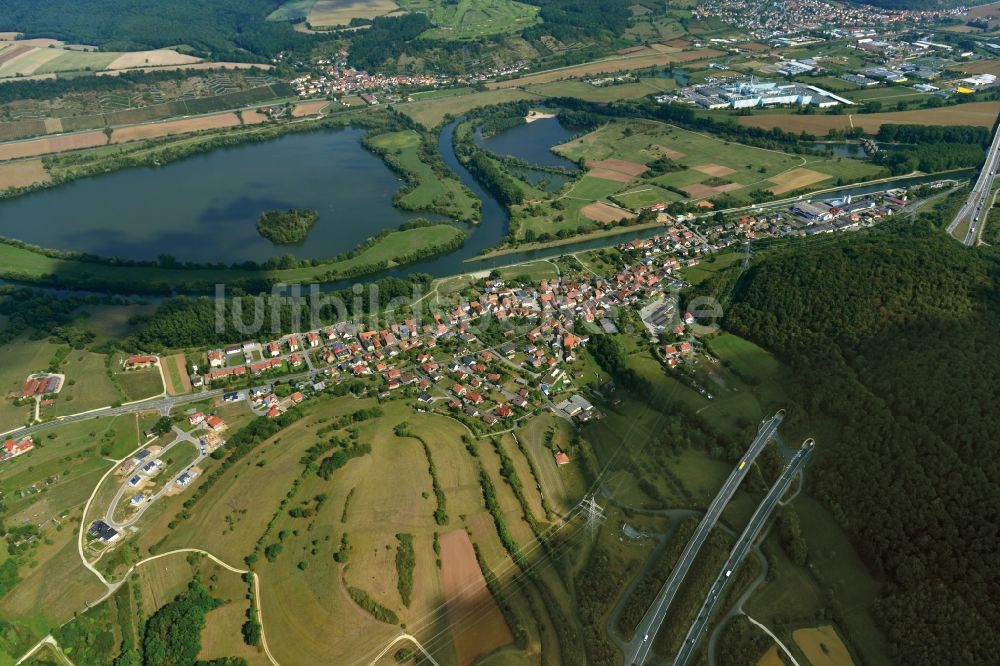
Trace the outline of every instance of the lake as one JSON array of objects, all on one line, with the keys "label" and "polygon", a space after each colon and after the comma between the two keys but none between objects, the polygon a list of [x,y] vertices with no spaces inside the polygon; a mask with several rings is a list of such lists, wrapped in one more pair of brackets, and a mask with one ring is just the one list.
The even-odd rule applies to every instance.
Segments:
[{"label": "lake", "polygon": [[563,126],[557,118],[543,118],[529,123],[525,123],[485,139],[477,127],[474,137],[477,144],[495,154],[514,157],[530,164],[549,167],[560,167],[574,170],[578,168],[575,163],[552,152],[551,147],[567,142],[577,135]]},{"label": "lake", "polygon": [[[198,263],[257,261],[289,253],[301,258],[329,258],[358,246],[383,228],[394,228],[413,217],[440,218],[429,214],[403,212],[393,206],[392,197],[405,183],[359,143],[366,130],[352,128],[286,135],[271,141],[221,149],[158,167],[129,169],[82,179],[51,189],[0,202],[0,234],[45,247],[132,259],[154,259],[163,254]],[[319,210],[320,217],[302,246],[276,246],[258,235],[255,224],[263,211],[301,207]]]}]

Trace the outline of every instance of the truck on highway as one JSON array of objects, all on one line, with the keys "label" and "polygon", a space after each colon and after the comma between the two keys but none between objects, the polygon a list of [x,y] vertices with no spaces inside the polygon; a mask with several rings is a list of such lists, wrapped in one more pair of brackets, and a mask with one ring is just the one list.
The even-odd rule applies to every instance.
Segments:
[{"label": "truck on highway", "polygon": [[743,470],[746,465],[746,461],[744,460],[745,461],[741,461],[739,465],[738,470]]}]

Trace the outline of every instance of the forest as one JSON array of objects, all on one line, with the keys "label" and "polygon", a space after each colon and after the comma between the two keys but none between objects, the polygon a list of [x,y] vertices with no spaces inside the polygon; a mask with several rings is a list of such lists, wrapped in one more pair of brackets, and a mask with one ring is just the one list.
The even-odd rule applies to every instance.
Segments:
[{"label": "forest", "polygon": [[4,0],[0,5],[0,25],[6,30],[23,32],[28,37],[48,37],[75,43],[95,45],[106,51],[165,48],[182,44],[190,46],[196,54],[214,58],[265,61],[267,57],[280,51],[304,48],[314,37],[297,32],[287,23],[269,22],[264,18],[282,4],[283,0],[172,0],[165,2],[154,0],[45,0],[45,11],[39,11],[39,0]]},{"label": "forest", "polygon": [[918,170],[930,173],[959,168],[976,167],[983,161],[984,150],[990,142],[991,133],[984,127],[956,126],[948,127],[940,126],[883,124],[875,137],[882,142],[897,144],[879,151],[876,161],[887,166],[894,175],[905,174]]},{"label": "forest", "polygon": [[875,576],[884,581],[883,592],[872,609],[897,663],[918,666],[952,663],[991,663],[1000,649],[1000,609],[995,602],[1000,577],[994,565],[1000,542],[995,516],[1000,515],[1000,465],[994,452],[1000,425],[995,378],[1000,376],[1000,353],[995,332],[1000,328],[1000,255],[992,248],[967,249],[938,231],[946,213],[919,216],[916,224],[902,222],[880,231],[766,253],[738,282],[725,318],[725,327],[770,349],[793,368],[796,384],[788,393],[799,397],[789,405],[788,427],[816,427],[824,449],[809,480],[809,490],[830,508]]}]

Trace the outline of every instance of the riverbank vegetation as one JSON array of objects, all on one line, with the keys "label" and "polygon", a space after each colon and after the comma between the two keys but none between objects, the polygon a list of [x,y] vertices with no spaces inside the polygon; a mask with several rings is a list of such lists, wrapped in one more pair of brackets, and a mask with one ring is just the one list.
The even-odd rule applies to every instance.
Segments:
[{"label": "riverbank vegetation", "polygon": [[258,220],[256,227],[260,235],[276,245],[298,245],[304,242],[309,232],[315,224],[319,217],[319,213],[314,210],[295,208],[284,211],[268,211],[262,214]]}]

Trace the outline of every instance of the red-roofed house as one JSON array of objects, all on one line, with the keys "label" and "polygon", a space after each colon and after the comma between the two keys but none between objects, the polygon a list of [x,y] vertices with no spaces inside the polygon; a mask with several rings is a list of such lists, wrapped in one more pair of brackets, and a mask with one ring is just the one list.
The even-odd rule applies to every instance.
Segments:
[{"label": "red-roofed house", "polygon": [[570,463],[571,461],[570,457],[565,453],[560,451],[554,454],[554,459],[557,465],[564,465]]},{"label": "red-roofed house", "polygon": [[205,419],[205,423],[212,431],[218,432],[226,428],[225,422],[220,418],[216,416],[210,416]]},{"label": "red-roofed house", "polygon": [[31,436],[25,437],[20,440],[8,439],[4,444],[3,450],[4,460],[18,456],[31,450],[34,446]]},{"label": "red-roofed house", "polygon": [[151,367],[156,364],[157,359],[156,356],[148,355],[137,355],[129,358],[124,362],[125,369],[135,369]]}]

